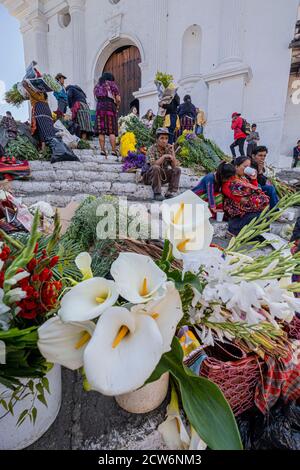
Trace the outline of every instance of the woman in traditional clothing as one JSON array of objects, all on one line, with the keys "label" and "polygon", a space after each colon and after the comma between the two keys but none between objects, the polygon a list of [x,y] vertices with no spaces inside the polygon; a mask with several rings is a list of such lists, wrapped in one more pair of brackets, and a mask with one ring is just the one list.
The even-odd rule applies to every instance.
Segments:
[{"label": "woman in traditional clothing", "polygon": [[181,132],[182,134],[185,130],[193,132],[195,124],[196,123],[197,113],[196,107],[192,104],[191,97],[190,95],[186,95],[184,98],[184,103],[179,106],[178,113],[180,120],[181,128]]},{"label": "woman in traditional clothing", "polygon": [[118,135],[118,111],[121,101],[120,93],[114,77],[111,73],[104,72],[94,90],[95,99],[97,100],[96,121],[96,131],[99,135],[99,141],[101,150],[101,154],[107,158],[107,153],[105,147],[105,136],[109,136],[113,156],[118,156],[116,149],[116,138]]},{"label": "woman in traditional clothing", "polygon": [[215,173],[210,173],[203,177],[197,186],[192,191],[202,199],[207,202],[214,218],[216,218],[217,211],[223,210],[223,196],[221,192],[223,184],[230,178],[236,174],[236,170],[234,165],[226,162],[222,162],[217,169]]},{"label": "woman in traditional clothing", "polygon": [[84,92],[79,86],[75,85],[69,85],[66,89],[67,94],[68,98],[68,105],[72,112],[72,119],[75,123],[79,125],[80,129],[81,139],[87,140],[89,136],[93,135],[94,133],[91,121],[90,109],[87,103],[86,96]]},{"label": "woman in traditional clothing", "polygon": [[253,219],[258,217],[265,208],[269,206],[270,200],[269,198],[259,187],[257,179],[257,172],[251,168],[251,160],[247,157],[239,157],[235,159],[236,175],[228,179],[222,186],[222,192],[224,196],[224,211],[229,219],[229,233],[235,236],[241,231],[243,227],[249,224]]},{"label": "woman in traditional clothing", "polygon": [[46,93],[34,91],[25,80],[22,84],[26,90],[29,96],[30,101],[32,109],[31,118],[31,132],[33,136],[37,135],[41,144],[43,150],[47,141],[55,136],[55,132],[54,125],[50,108],[48,102],[48,98]]}]

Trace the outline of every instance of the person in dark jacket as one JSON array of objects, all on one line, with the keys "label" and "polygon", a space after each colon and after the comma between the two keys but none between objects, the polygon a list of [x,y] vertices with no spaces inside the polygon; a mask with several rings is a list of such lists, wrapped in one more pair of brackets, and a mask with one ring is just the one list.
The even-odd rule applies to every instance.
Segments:
[{"label": "person in dark jacket", "polygon": [[196,122],[197,114],[197,110],[195,106],[193,104],[190,95],[186,95],[184,98],[184,103],[179,106],[178,113],[180,119],[181,133],[182,134],[185,130],[193,132]]},{"label": "person in dark jacket", "polygon": [[66,89],[67,94],[68,98],[68,105],[72,112],[72,120],[80,126],[81,137],[83,140],[87,140],[88,136],[94,133],[91,121],[90,109],[87,103],[86,96],[84,92],[79,86],[75,85],[69,85]]},{"label": "person in dark jacket", "polygon": [[278,204],[279,200],[276,189],[270,182],[265,174],[266,171],[265,166],[268,151],[267,147],[263,146],[258,146],[254,151],[251,161],[251,167],[257,171],[257,181],[264,193],[268,195],[270,199],[270,209],[272,209]]},{"label": "person in dark jacket", "polygon": [[169,132],[169,144],[171,145],[175,142],[176,138],[176,129],[178,112],[178,108],[180,104],[180,98],[178,94],[176,93],[173,99],[170,104],[166,105],[163,105],[163,108],[166,109],[166,117],[169,116],[170,120],[168,128]]},{"label": "person in dark jacket", "polygon": [[299,164],[300,167],[300,140],[299,140],[296,147],[294,148],[293,153],[293,161],[292,168],[296,168]]}]

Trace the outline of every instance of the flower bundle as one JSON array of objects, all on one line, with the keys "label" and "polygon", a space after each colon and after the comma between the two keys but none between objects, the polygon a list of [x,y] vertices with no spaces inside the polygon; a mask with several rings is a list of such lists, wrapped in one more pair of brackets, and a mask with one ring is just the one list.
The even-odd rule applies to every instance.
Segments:
[{"label": "flower bundle", "polygon": [[144,166],[146,161],[146,157],[145,154],[137,153],[133,152],[129,152],[127,157],[124,158],[123,163],[122,171],[124,172],[128,172],[136,169],[140,169]]},{"label": "flower bundle", "polygon": [[178,153],[179,158],[185,166],[193,168],[197,171],[202,167],[208,172],[214,171],[222,161],[227,159],[227,157],[215,143],[203,137],[199,137],[189,131],[184,131],[182,135],[178,138],[177,143],[181,148],[179,154]]},{"label": "flower bundle", "polygon": [[5,93],[5,100],[7,103],[17,107],[17,108],[21,106],[25,100],[25,99],[20,92],[17,84],[14,84],[10,90]]},{"label": "flower bundle", "polygon": [[130,152],[135,152],[136,150],[136,140],[135,136],[133,132],[126,132],[126,133],[122,135],[121,139],[120,148],[120,152],[122,157],[126,157],[129,153]]}]

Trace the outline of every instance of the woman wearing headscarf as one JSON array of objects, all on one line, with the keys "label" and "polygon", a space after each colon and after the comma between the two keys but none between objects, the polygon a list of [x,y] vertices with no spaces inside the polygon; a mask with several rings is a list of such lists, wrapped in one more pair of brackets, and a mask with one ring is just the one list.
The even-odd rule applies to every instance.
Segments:
[{"label": "woman wearing headscarf", "polygon": [[180,120],[181,128],[181,132],[182,134],[185,130],[193,132],[196,121],[197,115],[197,111],[191,100],[191,96],[187,94],[184,98],[184,103],[179,106],[178,113]]},{"label": "woman wearing headscarf", "polygon": [[101,151],[101,155],[107,157],[107,153],[105,147],[105,136],[109,136],[113,156],[118,156],[116,149],[116,138],[118,135],[118,111],[121,101],[120,93],[114,77],[111,73],[105,72],[100,78],[98,83],[95,87],[94,91],[95,99],[97,100],[96,121],[95,129],[99,136],[99,140]]},{"label": "woman wearing headscarf", "polygon": [[91,119],[90,109],[87,103],[87,98],[84,92],[79,86],[75,85],[69,85],[66,89],[67,94],[68,98],[68,105],[72,112],[72,119],[75,123],[79,125],[81,137],[83,140],[87,140],[89,135],[93,135],[94,131],[92,126]]}]

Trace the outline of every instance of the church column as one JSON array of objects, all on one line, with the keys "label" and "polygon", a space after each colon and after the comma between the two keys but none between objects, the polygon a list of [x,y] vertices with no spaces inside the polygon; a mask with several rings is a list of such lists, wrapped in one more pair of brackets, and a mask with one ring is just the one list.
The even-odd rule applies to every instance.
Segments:
[{"label": "church column", "polygon": [[167,50],[168,28],[168,0],[155,0],[153,5],[154,17],[153,49],[153,58],[152,62],[155,69],[155,72],[160,71],[164,73],[167,72]]},{"label": "church column", "polygon": [[[43,74],[49,72],[48,44],[47,41],[48,28],[48,24],[47,20],[45,16],[39,13],[35,15],[30,17],[28,22],[32,28],[27,32],[31,35],[30,41],[32,49],[31,50],[31,59],[29,60],[34,60],[38,63],[38,67]],[[26,66],[30,65],[26,63]],[[24,29],[26,30],[26,26]]]},{"label": "church column", "polygon": [[86,49],[85,26],[85,0],[68,0],[69,5],[69,9],[71,17],[72,32],[72,36],[73,44],[72,42],[73,56],[73,78],[74,84],[81,86],[84,90],[86,82]]},{"label": "church column", "polygon": [[243,59],[243,39],[242,35],[243,25],[243,0],[228,0],[221,2],[221,32],[219,56],[219,64],[234,64],[241,63]]}]

